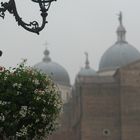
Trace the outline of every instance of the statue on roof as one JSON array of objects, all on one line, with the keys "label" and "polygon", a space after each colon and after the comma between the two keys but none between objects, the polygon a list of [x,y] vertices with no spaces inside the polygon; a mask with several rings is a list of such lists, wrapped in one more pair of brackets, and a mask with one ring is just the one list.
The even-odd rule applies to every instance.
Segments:
[{"label": "statue on roof", "polygon": [[119,20],[121,26],[122,24],[122,12],[119,13],[119,19],[118,17]]},{"label": "statue on roof", "polygon": [[88,53],[86,52],[85,51],[86,60],[85,64],[85,68],[88,69],[89,67],[89,66]]}]

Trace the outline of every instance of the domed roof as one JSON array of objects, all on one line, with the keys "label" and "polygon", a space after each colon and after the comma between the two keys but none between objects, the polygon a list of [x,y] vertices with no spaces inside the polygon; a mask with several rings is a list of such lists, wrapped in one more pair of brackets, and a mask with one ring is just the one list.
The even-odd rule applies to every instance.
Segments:
[{"label": "domed roof", "polygon": [[86,57],[85,68],[81,68],[81,69],[78,74],[78,76],[92,76],[96,75],[95,69],[94,71],[91,67],[90,69],[88,57],[88,53],[85,53]]},{"label": "domed roof", "polygon": [[114,45],[105,52],[102,57],[100,62],[99,69],[100,70],[111,69],[115,69],[130,63],[135,61],[139,59],[140,59],[140,54],[137,49],[130,45],[131,44],[125,43],[117,43]]},{"label": "domed roof", "polygon": [[91,68],[85,69],[87,68],[81,68],[81,69],[78,74],[78,76],[95,76],[96,75],[96,71]]},{"label": "domed roof", "polygon": [[44,73],[48,75],[57,83],[63,85],[70,85],[70,81],[69,76],[66,70],[62,66],[55,62],[51,61],[50,57],[49,56],[49,51],[47,50],[46,49],[44,53],[45,55],[45,56],[42,62],[39,63],[34,66],[35,69],[39,70]]},{"label": "domed roof", "polygon": [[121,12],[119,17],[120,25],[117,30],[118,39],[116,43],[108,49],[106,51],[101,58],[99,66],[99,71],[106,70],[110,70],[115,69],[128,64],[137,60],[140,59],[140,54],[138,50],[128,43],[125,39],[125,35],[126,31],[122,24],[122,16]]}]

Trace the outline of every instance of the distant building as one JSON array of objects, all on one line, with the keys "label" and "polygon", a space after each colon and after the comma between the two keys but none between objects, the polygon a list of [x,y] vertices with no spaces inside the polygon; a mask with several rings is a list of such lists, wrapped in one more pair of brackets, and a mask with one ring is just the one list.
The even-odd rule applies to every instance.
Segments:
[{"label": "distant building", "polygon": [[[61,134],[63,133],[63,138],[66,139],[69,134],[71,130],[70,131],[71,125],[71,112],[69,112],[71,105],[70,101],[72,100],[72,86],[71,86],[69,77],[68,73],[65,69],[64,67],[63,67],[59,64],[55,62],[53,62],[49,56],[49,51],[46,49],[44,52],[45,57],[43,58],[42,62],[37,63],[34,67],[35,68],[40,71],[50,76],[50,77],[55,83],[58,87],[61,92],[62,101],[63,101],[62,117],[60,119],[60,125],[61,125],[59,129],[54,135],[49,138],[51,140],[58,139],[58,138],[62,139],[62,135]],[[65,136],[67,137],[64,138],[64,136]]]},{"label": "distant building", "polygon": [[[45,58],[43,62],[36,65],[39,68],[43,70],[48,74],[52,75],[52,80],[54,77],[54,81],[59,84],[65,85],[67,90],[62,91],[62,96],[64,99],[64,110],[62,118],[61,127],[51,136],[49,140],[140,140],[140,55],[139,51],[127,42],[125,38],[126,31],[122,23],[122,15],[120,12],[119,20],[120,24],[117,30],[117,40],[103,55],[100,61],[99,70],[96,72],[90,67],[88,58],[88,54],[86,52],[86,57],[85,68],[82,68],[75,78],[75,82],[71,89],[67,72],[62,69],[58,69],[59,75],[62,79],[57,80],[57,77],[55,80],[55,72],[57,73],[58,64],[53,67],[50,72],[48,69],[50,64],[43,64],[46,63],[51,62],[48,56],[48,50],[45,54]],[[60,71],[64,71],[61,73]]]}]

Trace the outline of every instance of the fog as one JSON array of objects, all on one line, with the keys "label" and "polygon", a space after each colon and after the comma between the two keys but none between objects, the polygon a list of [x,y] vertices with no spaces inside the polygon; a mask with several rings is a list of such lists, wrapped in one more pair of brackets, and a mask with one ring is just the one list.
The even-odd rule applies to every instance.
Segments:
[{"label": "fog", "polygon": [[[74,79],[81,67],[84,67],[85,58],[84,53],[85,51],[89,53],[90,66],[97,71],[100,59],[103,54],[105,50],[115,43],[117,38],[116,34],[116,30],[119,24],[118,19],[118,14],[121,10],[123,14],[123,23],[127,31],[126,38],[127,41],[134,46],[140,51],[140,15],[139,17],[140,9],[140,0],[75,0],[58,0],[55,2],[53,2],[50,8],[48,18],[47,16],[48,23],[43,31],[39,35],[29,32],[25,30],[20,26],[18,26],[13,16],[7,12],[4,20],[0,17],[0,48],[3,52],[3,56],[0,58],[0,62],[2,66],[9,67],[14,67],[18,63],[20,63],[23,58],[28,60],[27,64],[32,66],[42,60],[44,56],[43,53],[46,47],[45,43],[47,42],[47,47],[50,51],[50,56],[52,60],[62,65],[68,72],[72,83],[74,82]],[[19,14],[23,20],[29,22],[35,20],[41,22],[39,9],[38,4],[33,2],[30,0],[16,0],[17,7]],[[2,2],[7,0],[1,0]]]}]

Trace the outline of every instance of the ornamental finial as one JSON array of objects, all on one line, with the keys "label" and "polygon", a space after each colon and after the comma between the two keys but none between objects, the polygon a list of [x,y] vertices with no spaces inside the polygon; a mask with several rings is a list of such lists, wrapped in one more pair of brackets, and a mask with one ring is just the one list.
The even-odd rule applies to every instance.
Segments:
[{"label": "ornamental finial", "polygon": [[121,11],[118,16],[118,17],[120,24],[118,28],[117,29],[117,37],[118,35],[117,43],[124,42],[126,43],[125,36],[126,32],[125,28],[122,23],[123,18],[122,13]]},{"label": "ornamental finial", "polygon": [[46,48],[44,52],[45,57],[43,59],[44,62],[50,62],[51,60],[51,58],[49,56],[50,53],[48,49],[47,50],[48,43],[46,42],[45,41],[44,46],[46,46]]},{"label": "ornamental finial", "polygon": [[118,17],[120,24],[121,26],[122,24],[122,20],[123,16],[122,18],[122,12],[120,11],[119,15],[119,19]]},{"label": "ornamental finial", "polygon": [[89,63],[88,57],[88,53],[86,51],[85,53],[86,59],[85,63],[85,67],[86,69],[90,68]]}]

